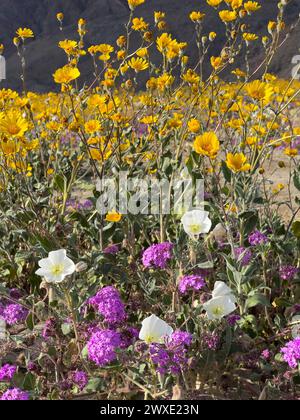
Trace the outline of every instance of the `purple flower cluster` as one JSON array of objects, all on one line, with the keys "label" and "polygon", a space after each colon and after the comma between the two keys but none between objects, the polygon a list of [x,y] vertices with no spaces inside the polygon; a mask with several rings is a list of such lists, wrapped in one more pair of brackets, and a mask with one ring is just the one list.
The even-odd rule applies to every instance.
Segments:
[{"label": "purple flower cluster", "polygon": [[196,292],[202,289],[206,284],[205,279],[200,275],[188,275],[190,276],[185,276],[180,279],[179,286],[178,286],[180,293],[184,295],[186,294],[190,291],[196,291]]},{"label": "purple flower cluster", "polygon": [[192,338],[191,334],[179,331],[175,331],[170,338],[165,344],[151,344],[149,349],[152,362],[157,366],[157,371],[162,374],[179,374],[182,370],[186,368],[188,363],[188,359],[187,355],[188,349],[192,342]]},{"label": "purple flower cluster", "polygon": [[244,267],[250,264],[253,255],[252,254],[251,250],[243,247],[239,247],[234,250],[235,257],[239,262],[240,260],[241,265]]},{"label": "purple flower cluster", "polygon": [[66,206],[67,207],[67,211],[81,211],[90,210],[93,206],[93,204],[91,200],[88,200],[78,201],[74,199],[71,199],[67,201]]},{"label": "purple flower cluster", "polygon": [[8,304],[10,305],[0,307],[0,315],[5,321],[9,326],[11,326],[25,321],[28,315],[28,310],[19,304]]},{"label": "purple flower cluster", "polygon": [[156,268],[165,269],[168,263],[172,257],[172,252],[174,245],[169,242],[164,242],[166,243],[155,244],[150,247],[144,251],[142,258],[143,265],[147,268]]},{"label": "purple flower cluster", "polygon": [[110,286],[102,289],[93,297],[88,300],[88,303],[93,306],[96,311],[103,316],[105,321],[109,324],[118,324],[124,321],[127,316],[125,311],[125,307],[121,299],[120,294],[116,288]]},{"label": "purple flower cluster", "polygon": [[29,394],[26,392],[18,388],[11,388],[13,389],[9,389],[5,392],[3,394],[0,399],[1,400],[29,400]]},{"label": "purple flower cluster", "polygon": [[0,381],[4,381],[7,382],[11,381],[16,372],[17,368],[13,365],[5,364],[0,369]]},{"label": "purple flower cluster", "polygon": [[266,350],[263,350],[261,354],[261,358],[267,361],[270,359],[271,355],[271,353],[269,349],[264,349]]},{"label": "purple flower cluster", "polygon": [[208,349],[214,351],[218,350],[221,340],[219,335],[215,333],[207,333],[207,334],[203,336],[203,340],[204,344],[207,348]]},{"label": "purple flower cluster", "polygon": [[119,246],[115,244],[111,245],[107,247],[103,250],[103,253],[107,255],[114,255],[118,254],[118,253],[120,250]]},{"label": "purple flower cluster", "polygon": [[189,333],[178,330],[174,332],[173,332],[169,340],[168,344],[169,346],[174,348],[175,347],[185,346],[189,347],[192,344],[193,336]]},{"label": "purple flower cluster", "polygon": [[227,317],[227,322],[229,326],[234,327],[239,320],[241,320],[241,317],[240,316],[236,314],[232,314]]},{"label": "purple flower cluster", "polygon": [[250,244],[250,245],[255,246],[266,244],[268,241],[268,237],[260,231],[256,230],[249,235],[248,240]]},{"label": "purple flower cluster", "polygon": [[281,352],[283,355],[283,359],[288,363],[289,367],[293,369],[297,368],[298,364],[300,361],[300,338],[298,337],[293,340],[287,343],[285,347],[281,348]]},{"label": "purple flower cluster", "polygon": [[289,281],[294,279],[294,278],[297,274],[299,270],[297,267],[291,266],[282,266],[280,269],[279,273],[281,280],[287,280]]},{"label": "purple flower cluster", "polygon": [[104,366],[114,361],[117,358],[116,349],[121,347],[121,338],[120,334],[113,330],[99,330],[93,334],[87,344],[88,356],[90,360],[91,360],[99,366]]},{"label": "purple flower cluster", "polygon": [[88,383],[88,377],[86,373],[82,371],[77,371],[73,373],[73,375],[72,379],[75,385],[79,386],[78,387],[81,391],[85,388]]}]

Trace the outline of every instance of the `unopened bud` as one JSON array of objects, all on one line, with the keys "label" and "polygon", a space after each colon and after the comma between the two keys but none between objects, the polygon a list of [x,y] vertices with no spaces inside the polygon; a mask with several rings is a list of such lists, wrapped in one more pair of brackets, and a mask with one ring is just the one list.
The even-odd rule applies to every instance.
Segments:
[{"label": "unopened bud", "polygon": [[79,262],[78,264],[77,262],[76,268],[76,272],[79,273],[86,271],[88,267],[87,263],[83,262]]}]

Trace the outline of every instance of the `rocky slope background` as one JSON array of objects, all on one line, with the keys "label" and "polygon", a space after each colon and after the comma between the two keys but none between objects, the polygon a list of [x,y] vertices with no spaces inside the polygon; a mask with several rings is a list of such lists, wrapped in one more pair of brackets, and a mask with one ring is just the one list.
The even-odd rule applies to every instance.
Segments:
[{"label": "rocky slope background", "polygon": [[[61,39],[75,39],[78,18],[85,18],[88,23],[88,34],[86,38],[86,45],[98,43],[114,43],[117,37],[122,34],[129,12],[127,0],[1,0],[0,23],[0,43],[5,44],[5,55],[7,62],[7,81],[1,82],[0,87],[7,87],[15,89],[21,89],[20,75],[21,71],[16,49],[12,43],[12,39],[18,27],[29,27],[35,32],[35,39],[27,43],[26,57],[27,63],[27,87],[31,90],[42,92],[55,88],[53,81],[52,74],[57,68],[65,64],[65,54],[56,46]],[[180,41],[188,41],[190,45],[188,52],[192,64],[196,59],[196,50],[194,29],[188,18],[189,14],[192,10],[200,10],[207,13],[204,33],[213,30],[221,34],[224,29],[215,12],[207,6],[205,0],[147,0],[145,4],[137,9],[136,16],[142,16],[149,22],[153,22],[153,12],[159,10],[167,13],[170,32]],[[272,62],[272,71],[282,77],[289,77],[292,69],[292,57],[299,54],[300,42],[300,28],[298,27],[293,33]],[[252,23],[253,30],[260,35],[266,34],[266,26],[268,21],[275,18],[277,11],[277,0],[261,0],[262,10],[255,15],[255,19]],[[290,25],[297,21],[300,10],[300,0],[291,0],[286,12],[286,23]],[[90,80],[93,72],[91,60],[87,56],[82,62],[80,69],[84,80]],[[257,41],[251,53],[251,63],[253,67],[258,62],[261,54],[261,44]],[[59,29],[56,14],[62,11],[65,16],[63,33]],[[211,55],[217,55],[222,45],[222,36],[220,35],[214,45]],[[242,63],[237,62],[238,66],[243,67]]]}]

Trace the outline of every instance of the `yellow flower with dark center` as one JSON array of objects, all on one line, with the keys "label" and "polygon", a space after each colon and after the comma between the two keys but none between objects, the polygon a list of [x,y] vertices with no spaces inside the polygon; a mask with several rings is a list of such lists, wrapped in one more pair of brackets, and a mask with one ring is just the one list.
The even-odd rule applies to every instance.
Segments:
[{"label": "yellow flower with dark center", "polygon": [[231,170],[236,173],[249,171],[251,169],[251,165],[247,162],[247,157],[242,153],[237,153],[235,154],[229,153],[228,152],[226,161],[227,167]]},{"label": "yellow flower with dark center", "polygon": [[254,41],[258,39],[258,36],[256,34],[250,33],[243,33],[243,35],[242,36],[245,41],[248,42]]},{"label": "yellow flower with dark center", "polygon": [[243,4],[243,0],[226,0],[224,1],[232,7],[232,9],[236,9],[241,8]]},{"label": "yellow flower with dark center", "polygon": [[205,13],[201,13],[200,11],[194,11],[190,13],[190,19],[194,22],[198,22],[204,19],[205,15]]},{"label": "yellow flower with dark center", "polygon": [[155,124],[158,120],[158,119],[157,115],[148,115],[150,116],[143,117],[141,120],[142,123],[147,125],[151,125]]},{"label": "yellow flower with dark center", "polygon": [[185,82],[192,84],[198,84],[200,82],[200,78],[198,74],[193,70],[192,69],[188,69],[187,71],[182,77]]},{"label": "yellow flower with dark center", "polygon": [[232,74],[233,74],[237,76],[238,78],[245,77],[246,77],[246,73],[238,68],[234,70],[233,69]]},{"label": "yellow flower with dark center", "polygon": [[4,141],[0,143],[0,150],[5,156],[14,155],[19,152],[20,148],[20,144],[13,140],[7,140],[9,141]]},{"label": "yellow flower with dark center", "polygon": [[256,80],[252,82],[247,84],[245,89],[249,96],[254,99],[268,103],[273,95],[274,91],[271,85],[267,83],[263,82],[260,81],[260,80]]},{"label": "yellow flower with dark center", "polygon": [[15,111],[9,111],[6,115],[1,114],[0,119],[0,134],[3,134],[9,138],[18,138],[23,136],[28,129],[28,124],[26,120],[22,116],[19,112]]},{"label": "yellow flower with dark center", "polygon": [[34,36],[33,31],[31,29],[27,28],[19,28],[16,32],[19,38],[24,39],[22,40],[29,38],[33,38]]},{"label": "yellow flower with dark center", "polygon": [[156,24],[160,21],[164,19],[166,16],[164,12],[154,12],[154,19]]},{"label": "yellow flower with dark center", "polygon": [[173,84],[175,79],[172,75],[168,73],[164,73],[156,79],[157,87],[160,91],[164,91],[168,88]]},{"label": "yellow flower with dark center", "polygon": [[222,21],[226,23],[231,22],[237,19],[237,15],[236,11],[235,11],[224,10],[219,12],[219,16]]},{"label": "yellow flower with dark center", "polygon": [[217,7],[224,1],[222,0],[207,0],[208,5],[212,6],[213,7]]},{"label": "yellow flower with dark center", "polygon": [[188,123],[188,128],[191,133],[197,133],[199,132],[201,127],[200,122],[196,119],[191,119]]},{"label": "yellow flower with dark center", "polygon": [[129,66],[137,73],[141,71],[145,70],[149,67],[149,63],[144,59],[139,57],[137,58],[133,57],[128,63]]},{"label": "yellow flower with dark center", "polygon": [[64,18],[64,14],[60,12],[61,13],[57,13],[56,17],[59,22],[62,22]]},{"label": "yellow flower with dark center", "polygon": [[57,70],[56,71],[53,76],[56,83],[61,84],[68,84],[72,81],[77,79],[80,75],[80,72],[77,67],[72,67],[68,65],[64,66],[64,67]]},{"label": "yellow flower with dark center", "polygon": [[249,13],[254,12],[260,9],[261,7],[261,5],[257,2],[253,1],[249,1],[245,3],[244,4],[243,6],[245,10]]},{"label": "yellow flower with dark center", "polygon": [[222,67],[224,63],[222,57],[216,57],[212,56],[210,60],[211,62],[212,67],[216,70],[217,70]]},{"label": "yellow flower with dark center", "polygon": [[220,149],[220,143],[218,139],[218,138],[214,132],[207,132],[202,135],[197,137],[196,138],[194,144],[194,148],[196,152],[197,153],[203,156],[206,156],[212,159],[215,159]]},{"label": "yellow flower with dark center", "polygon": [[146,48],[142,48],[136,52],[136,55],[141,58],[144,58],[148,56],[148,49]]},{"label": "yellow flower with dark center", "polygon": [[136,31],[146,31],[148,29],[149,25],[145,22],[143,18],[134,18],[132,21],[132,29]]},{"label": "yellow flower with dark center", "polygon": [[74,54],[78,46],[78,44],[76,41],[70,40],[59,41],[59,47],[64,50],[67,55],[71,55]]},{"label": "yellow flower with dark center", "polygon": [[122,219],[122,215],[115,211],[111,212],[109,212],[106,216],[105,220],[108,222],[117,223],[121,221]]},{"label": "yellow flower with dark center", "polygon": [[167,48],[170,44],[172,41],[172,37],[171,35],[167,33],[163,33],[160,37],[158,37],[156,42],[158,51],[164,54],[167,52]]},{"label": "yellow flower with dark center", "polygon": [[111,58],[111,54],[114,50],[114,47],[109,44],[101,44],[97,46],[96,47],[96,51],[101,53],[99,59],[103,61],[107,61]]},{"label": "yellow flower with dark center", "polygon": [[144,0],[128,0],[128,4],[131,10],[133,10],[138,6],[144,3],[146,1]]},{"label": "yellow flower with dark center", "polygon": [[291,157],[295,157],[298,156],[299,152],[298,149],[294,148],[286,148],[284,152],[287,156]]},{"label": "yellow flower with dark center", "polygon": [[85,123],[85,130],[87,134],[93,134],[101,129],[101,125],[99,121],[97,120],[91,120]]}]

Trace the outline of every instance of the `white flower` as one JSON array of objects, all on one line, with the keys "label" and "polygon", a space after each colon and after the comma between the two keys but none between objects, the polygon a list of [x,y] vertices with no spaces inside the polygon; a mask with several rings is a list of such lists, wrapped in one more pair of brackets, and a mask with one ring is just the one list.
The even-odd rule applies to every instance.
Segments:
[{"label": "white flower", "polygon": [[66,256],[66,250],[62,249],[57,251],[50,252],[48,258],[43,259],[38,262],[40,269],[36,271],[36,274],[40,276],[45,278],[48,283],[62,283],[65,277],[70,275],[74,273],[76,269],[74,262]]},{"label": "white flower", "polygon": [[152,343],[161,343],[165,337],[169,337],[172,335],[173,331],[172,327],[170,326],[164,321],[159,318],[155,315],[151,315],[151,316],[145,319],[142,323],[142,328],[138,337],[149,344]]},{"label": "white flower", "polygon": [[201,234],[209,232],[212,226],[212,223],[209,217],[209,213],[205,211],[201,210],[193,210],[185,213],[181,220],[185,231],[189,236],[193,238],[197,237]]},{"label": "white flower", "polygon": [[234,302],[231,300],[229,296],[221,296],[214,298],[204,304],[203,307],[207,313],[209,321],[210,320],[218,320],[228,315],[236,310],[236,306]]},{"label": "white flower", "polygon": [[0,317],[0,340],[5,340],[7,336],[6,329],[6,323],[4,319]]},{"label": "white flower", "polygon": [[237,300],[233,293],[233,292],[224,282],[218,281],[217,281],[214,286],[214,289],[212,293],[213,298],[222,297],[227,296],[225,297],[229,297],[232,302],[235,303],[236,303]]}]

